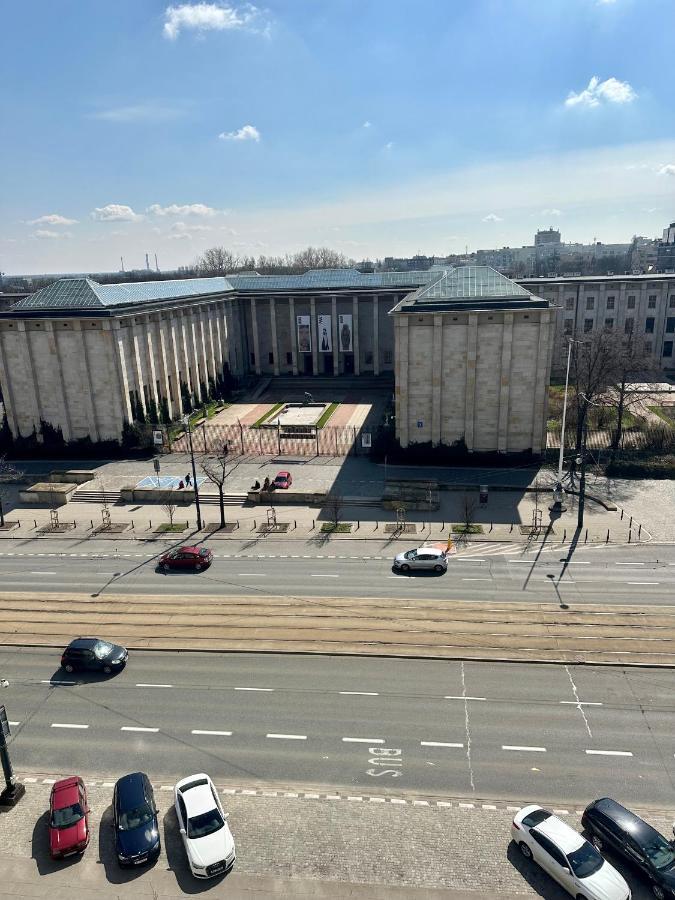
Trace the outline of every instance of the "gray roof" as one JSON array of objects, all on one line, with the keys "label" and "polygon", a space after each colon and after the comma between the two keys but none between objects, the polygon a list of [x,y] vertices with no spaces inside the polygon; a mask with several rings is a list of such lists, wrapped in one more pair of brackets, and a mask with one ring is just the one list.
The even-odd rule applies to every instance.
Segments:
[{"label": "gray roof", "polygon": [[443,271],[432,283],[422,286],[404,298],[392,311],[414,312],[423,310],[428,311],[444,309],[479,308],[491,309],[498,308],[513,308],[523,304],[530,306],[549,306],[548,302],[534,296],[530,291],[488,266],[461,266]]}]

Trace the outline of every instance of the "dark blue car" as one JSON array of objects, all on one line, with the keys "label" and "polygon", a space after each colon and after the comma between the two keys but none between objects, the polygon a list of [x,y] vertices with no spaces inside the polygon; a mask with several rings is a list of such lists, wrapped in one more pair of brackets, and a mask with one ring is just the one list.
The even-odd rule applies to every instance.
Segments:
[{"label": "dark blue car", "polygon": [[152,787],[146,774],[138,772],[123,776],[116,783],[113,796],[113,823],[117,856],[120,866],[131,866],[140,865],[157,859],[161,849],[157,811]]}]

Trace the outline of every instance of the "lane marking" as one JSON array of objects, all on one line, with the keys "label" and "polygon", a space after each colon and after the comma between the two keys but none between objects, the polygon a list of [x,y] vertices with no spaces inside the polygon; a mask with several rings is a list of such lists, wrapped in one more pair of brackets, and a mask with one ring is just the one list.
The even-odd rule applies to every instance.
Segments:
[{"label": "lane marking", "polygon": [[231,736],[233,732],[229,731],[203,730],[197,729],[191,730],[191,734],[196,735],[219,736]]},{"label": "lane marking", "polygon": [[591,729],[587,717],[579,699],[578,691],[569,668],[569,666],[565,665],[565,670],[568,676],[574,696],[577,702],[577,708],[584,722],[589,738],[593,739]]},{"label": "lane marking", "polygon": [[269,733],[265,736],[268,738],[275,739],[301,740],[307,740],[307,735],[285,734],[273,733]]},{"label": "lane marking", "polygon": [[484,577],[462,577],[461,580],[468,581],[492,581],[492,578]]},{"label": "lane marking", "polygon": [[261,573],[239,573],[238,572],[237,577],[267,577],[267,574]]},{"label": "lane marking", "polygon": [[137,683],[135,686],[139,688],[173,688],[172,684],[148,683]]},{"label": "lane marking", "polygon": [[310,573],[310,577],[318,577],[333,578],[337,578],[340,576],[337,574],[324,574]]},{"label": "lane marking", "polygon": [[58,685],[74,685],[77,683],[74,681],[66,681],[46,679],[39,682],[43,684]]},{"label": "lane marking", "polygon": [[643,562],[616,562],[615,565],[622,566],[643,566],[646,564]]},{"label": "lane marking", "polygon": [[513,745],[502,745],[502,750],[507,751],[539,752],[546,752],[546,748],[542,747],[527,746]]},{"label": "lane marking", "polygon": [[437,747],[450,748],[463,748],[465,744],[461,743],[442,742],[434,741],[420,741],[421,746]]},{"label": "lane marking", "polygon": [[627,757],[632,757],[634,753],[627,751],[596,750],[588,750],[588,749],[584,751],[588,755],[618,756]]},{"label": "lane marking", "polygon": [[379,696],[378,692],[353,691],[340,691],[339,694],[342,695],[347,695],[368,696]]},{"label": "lane marking", "polygon": [[234,690],[237,691],[247,691],[268,692],[272,692],[276,689],[269,688],[257,687],[235,687]]},{"label": "lane marking", "polygon": [[30,571],[29,574],[36,575],[46,575],[55,576],[57,573],[53,571]]},{"label": "lane marking", "polygon": [[80,729],[88,729],[90,725],[86,724],[58,723],[52,723],[51,726],[53,728]]},{"label": "lane marking", "polygon": [[384,739],[378,738],[370,738],[348,737],[342,737],[342,742],[363,743],[380,744],[384,744]]},{"label": "lane marking", "polygon": [[559,701],[560,703],[565,705],[584,706],[602,706],[603,704],[602,702],[580,701]]},{"label": "lane marking", "polygon": [[659,583],[657,582],[634,582],[628,581],[630,582],[626,582],[626,584],[635,586],[648,585],[659,585]]},{"label": "lane marking", "polygon": [[135,726],[122,726],[120,731],[131,732],[156,733],[159,731],[159,728],[155,728]]},{"label": "lane marking", "polygon": [[8,723],[10,727],[17,727],[20,725],[20,721],[16,721],[8,720]]},{"label": "lane marking", "polygon": [[463,701],[467,700],[478,701],[486,701],[487,698],[483,697],[473,696],[460,696],[448,695],[444,697],[444,699],[459,700]]}]

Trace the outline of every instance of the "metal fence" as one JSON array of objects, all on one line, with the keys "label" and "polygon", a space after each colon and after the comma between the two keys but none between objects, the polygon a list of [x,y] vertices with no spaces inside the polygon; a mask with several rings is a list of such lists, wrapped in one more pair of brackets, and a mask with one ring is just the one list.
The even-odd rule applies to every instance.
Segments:
[{"label": "metal fence", "polygon": [[[627,429],[623,431],[619,447],[620,450],[664,452],[670,452],[675,450],[675,429],[659,425],[633,429]],[[593,430],[589,429],[586,436],[586,447],[591,450],[603,450],[611,448],[614,432],[610,429],[601,429]],[[547,437],[547,449],[552,450],[560,449],[561,433],[561,428],[548,430]],[[569,449],[576,447],[576,429],[565,428],[565,447]]]},{"label": "metal fence", "polygon": [[[349,426],[326,426],[320,429],[310,428],[303,432],[285,430],[281,427],[277,428],[254,427],[236,424],[225,425],[202,423],[192,429],[193,447],[196,453],[221,454],[226,447],[229,454],[242,455],[332,456],[341,457],[349,455],[366,455],[370,453],[370,443],[374,441],[374,429]],[[188,436],[183,433],[171,441],[168,448],[174,452],[188,452]],[[371,436],[365,440],[361,439],[363,434]]]}]

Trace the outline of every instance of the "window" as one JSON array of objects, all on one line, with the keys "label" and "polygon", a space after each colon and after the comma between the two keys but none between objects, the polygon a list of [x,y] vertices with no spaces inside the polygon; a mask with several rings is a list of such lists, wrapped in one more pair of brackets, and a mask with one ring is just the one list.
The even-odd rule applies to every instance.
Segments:
[{"label": "window", "polygon": [[584,324],[583,329],[585,334],[586,333],[591,332],[593,328],[593,319],[587,318],[588,319],[584,319]]},{"label": "window", "polygon": [[647,317],[645,323],[645,333],[650,334],[654,332],[654,327],[655,319],[652,317]]},{"label": "window", "polygon": [[606,299],[606,309],[609,310],[614,310],[615,306],[615,297],[613,296],[608,296]]},{"label": "window", "polygon": [[572,310],[574,309],[574,305],[575,299],[574,297],[567,297],[565,301],[565,308],[568,310]]},{"label": "window", "polygon": [[594,309],[594,296],[590,296],[586,298],[586,310],[590,310],[589,311]]},{"label": "window", "polygon": [[669,308],[675,308],[675,294],[669,296]]},{"label": "window", "polygon": [[657,296],[655,295],[649,295],[648,300],[648,308],[651,309],[655,309],[656,307]]},{"label": "window", "polygon": [[564,331],[565,335],[569,335],[573,334],[574,320],[570,318],[564,320]]},{"label": "window", "polygon": [[666,333],[675,333],[675,317],[668,317],[666,320]]},{"label": "window", "polygon": [[293,357],[292,352],[287,352],[286,355],[286,361],[288,365],[292,365]]},{"label": "window", "polygon": [[250,361],[251,365],[255,365],[255,354],[254,352],[250,352]]},{"label": "window", "polygon": [[627,335],[633,332],[634,326],[634,317],[626,317],[624,325],[624,330]]},{"label": "window", "polygon": [[268,361],[271,366],[274,362],[274,356],[273,352],[269,352],[268,357]]},{"label": "window", "polygon": [[383,356],[384,364],[391,364],[393,360],[393,355],[391,350],[384,350]]},{"label": "window", "polygon": [[627,308],[630,309],[634,309],[636,304],[636,300],[635,295],[629,295],[627,299]]},{"label": "window", "polygon": [[607,318],[605,318],[604,323],[605,330],[606,329],[612,329],[614,325],[614,319],[611,317]]},{"label": "window", "polygon": [[665,357],[672,357],[673,353],[673,341],[665,341],[663,345],[663,351],[662,355]]}]

